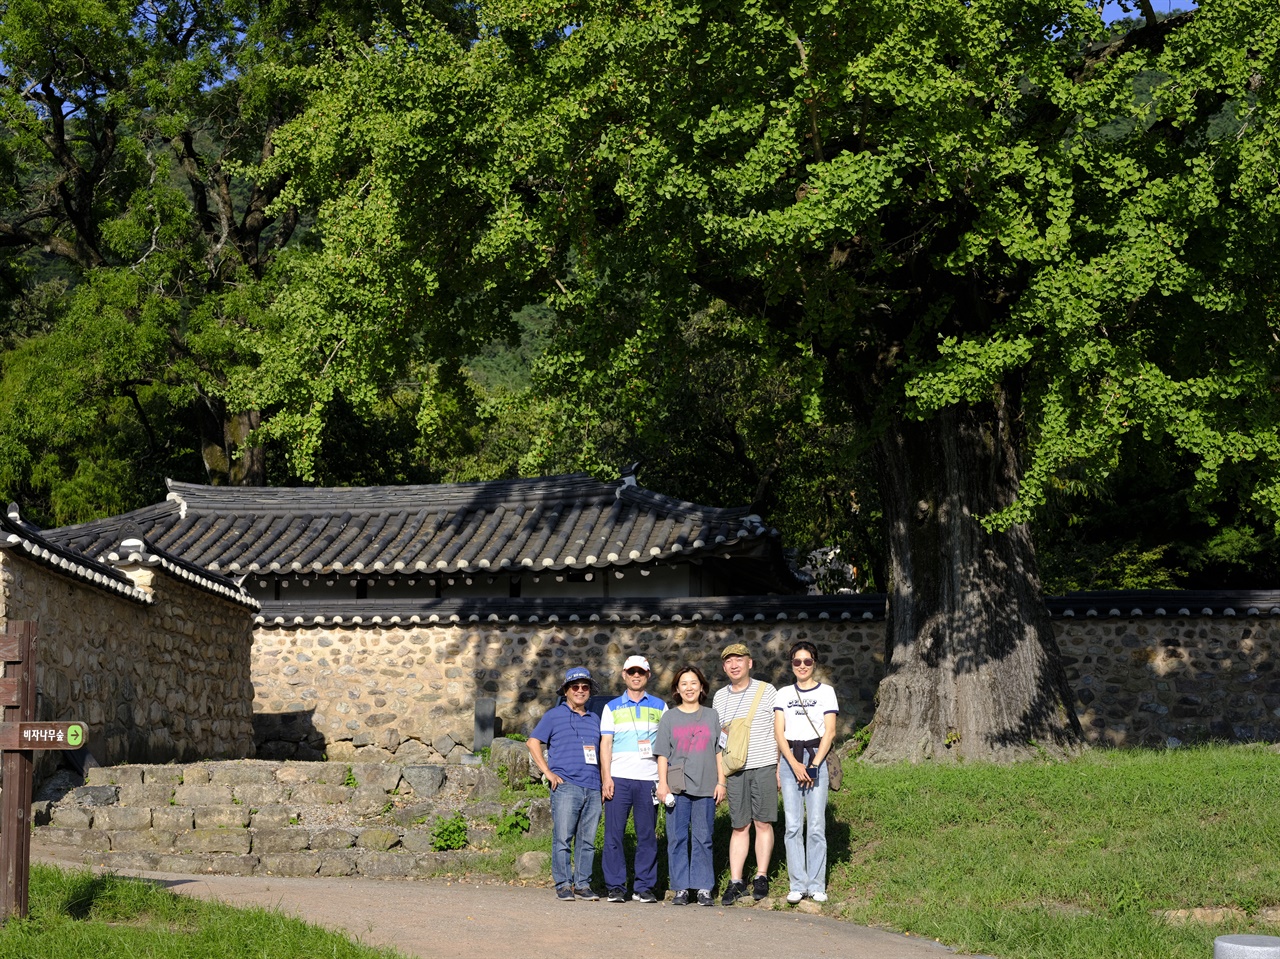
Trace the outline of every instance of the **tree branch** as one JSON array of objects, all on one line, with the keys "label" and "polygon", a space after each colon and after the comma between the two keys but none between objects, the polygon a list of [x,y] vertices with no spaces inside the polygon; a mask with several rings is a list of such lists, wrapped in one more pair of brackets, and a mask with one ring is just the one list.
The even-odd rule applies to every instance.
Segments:
[{"label": "tree branch", "polygon": [[799,52],[800,63],[804,76],[810,87],[810,95],[805,98],[805,102],[809,116],[811,127],[811,134],[815,159],[820,163],[825,162],[822,141],[819,130],[815,91],[813,85],[808,64],[806,49],[798,33],[792,32],[792,39]]}]

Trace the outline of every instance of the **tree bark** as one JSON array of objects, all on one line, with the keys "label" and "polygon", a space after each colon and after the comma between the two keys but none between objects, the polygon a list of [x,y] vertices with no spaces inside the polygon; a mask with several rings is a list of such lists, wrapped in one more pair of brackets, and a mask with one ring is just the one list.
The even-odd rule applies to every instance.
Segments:
[{"label": "tree bark", "polygon": [[880,685],[873,733],[864,759],[870,762],[976,759],[1006,761],[1037,755],[1042,749],[1058,755],[1076,750],[1082,735],[1048,614],[1042,601],[1031,538],[1025,526],[988,534],[979,519],[1009,504],[1016,495],[1020,473],[1013,419],[1017,404],[1002,392],[990,403],[949,407],[923,423],[899,419],[888,428],[879,448],[890,557],[886,635],[887,672]]}]

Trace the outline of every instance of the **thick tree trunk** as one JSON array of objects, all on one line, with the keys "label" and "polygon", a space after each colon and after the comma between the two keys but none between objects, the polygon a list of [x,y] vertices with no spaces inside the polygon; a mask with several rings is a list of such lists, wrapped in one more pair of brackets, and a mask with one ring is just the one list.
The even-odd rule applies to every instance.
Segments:
[{"label": "thick tree trunk", "polygon": [[871,762],[971,759],[1005,761],[1037,754],[1042,749],[1058,755],[1076,749],[1082,738],[1052,628],[1041,598],[1032,542],[1025,526],[988,534],[979,518],[1010,503],[1017,492],[1020,473],[1012,421],[1014,406],[1002,395],[995,402],[949,408],[926,422],[900,421],[888,430],[880,448],[890,561],[886,675],[880,686],[873,734],[864,758]]},{"label": "thick tree trunk", "polygon": [[210,484],[217,486],[266,486],[265,452],[261,446],[247,446],[247,440],[251,433],[261,425],[261,413],[255,410],[231,414],[219,398],[202,395],[198,406],[201,431],[202,456]]}]

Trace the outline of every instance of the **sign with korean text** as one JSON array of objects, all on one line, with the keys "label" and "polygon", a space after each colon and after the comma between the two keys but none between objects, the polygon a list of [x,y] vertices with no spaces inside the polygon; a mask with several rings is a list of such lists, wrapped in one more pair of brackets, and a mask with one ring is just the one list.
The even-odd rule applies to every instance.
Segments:
[{"label": "sign with korean text", "polygon": [[0,722],[0,750],[64,750],[77,749],[84,745],[86,740],[86,727],[80,722]]}]

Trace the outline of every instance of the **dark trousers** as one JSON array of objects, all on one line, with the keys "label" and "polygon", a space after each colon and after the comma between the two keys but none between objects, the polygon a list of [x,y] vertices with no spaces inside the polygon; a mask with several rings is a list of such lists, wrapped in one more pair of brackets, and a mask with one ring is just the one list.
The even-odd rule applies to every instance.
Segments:
[{"label": "dark trousers", "polygon": [[624,837],[628,815],[634,816],[636,843],[634,891],[653,890],[657,882],[656,808],[653,803],[653,783],[649,781],[614,778],[614,798],[604,802],[605,822],[605,833],[602,868],[606,886],[610,889],[627,887],[627,869],[624,851]]}]

